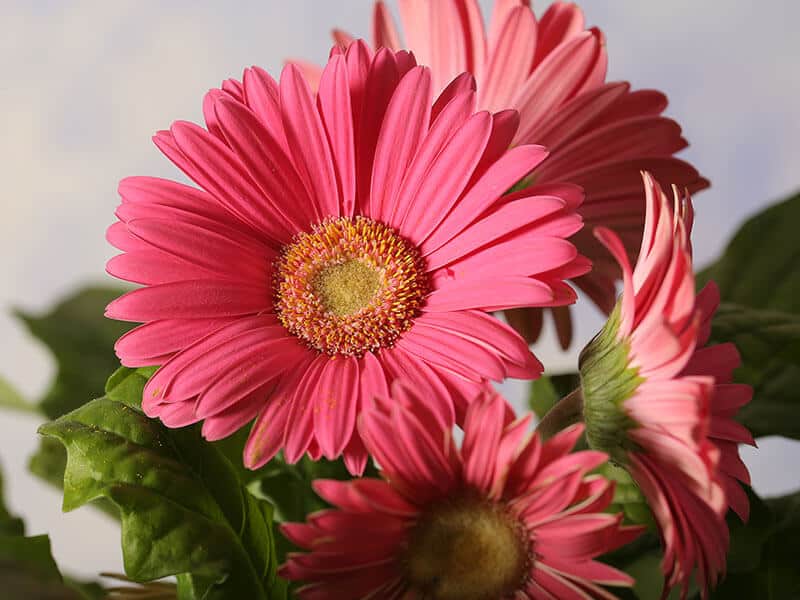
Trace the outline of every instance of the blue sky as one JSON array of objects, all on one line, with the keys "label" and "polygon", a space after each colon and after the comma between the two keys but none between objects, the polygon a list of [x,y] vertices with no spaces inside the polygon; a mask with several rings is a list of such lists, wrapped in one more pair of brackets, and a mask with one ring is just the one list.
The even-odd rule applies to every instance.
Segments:
[{"label": "blue sky", "polygon": [[[287,55],[323,60],[329,48],[328,30],[334,23],[360,35],[368,34],[369,0],[242,1],[236,2],[54,0],[33,2],[13,0],[0,4],[4,32],[0,40],[0,162],[3,174],[2,215],[0,222],[0,346],[0,371],[31,396],[42,392],[54,369],[44,351],[28,338],[6,312],[12,305],[40,311],[82,282],[104,280],[104,263],[112,254],[103,237],[117,203],[116,182],[130,174],[177,175],[149,141],[152,133],[179,118],[198,121],[203,92],[254,63],[276,73]],[[685,153],[714,184],[695,199],[697,214],[694,239],[698,264],[714,258],[742,219],[800,186],[800,116],[796,107],[800,91],[800,42],[794,29],[800,20],[800,3],[792,0],[749,2],[672,0],[668,2],[589,0],[584,7],[588,22],[605,30],[610,58],[610,79],[628,79],[637,87],[654,87],[667,92],[671,101],[668,113],[681,123],[692,146]],[[26,516],[31,533],[51,531],[57,559],[75,572],[88,574],[101,570],[122,570],[117,527],[86,509],[62,517],[58,494],[26,475],[23,464],[36,443],[34,419],[4,415],[0,418],[1,460],[8,475],[12,507]],[[757,487],[774,492],[800,487],[800,476],[782,465],[799,457],[798,446],[766,440],[758,455],[748,454]],[[556,369],[574,365],[574,355],[561,355],[548,340],[538,352],[546,365]],[[599,318],[589,306],[581,308],[577,336],[587,340],[598,326]],[[520,386],[508,385],[509,395],[519,394]]]}]

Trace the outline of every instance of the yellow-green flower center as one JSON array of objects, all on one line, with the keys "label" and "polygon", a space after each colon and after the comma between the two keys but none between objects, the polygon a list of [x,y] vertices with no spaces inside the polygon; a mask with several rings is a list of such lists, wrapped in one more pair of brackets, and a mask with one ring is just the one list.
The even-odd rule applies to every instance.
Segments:
[{"label": "yellow-green flower center", "polygon": [[422,597],[432,600],[496,600],[521,588],[530,568],[530,545],[523,526],[505,507],[477,500],[449,504],[435,508],[420,521],[412,532],[406,558],[406,575],[411,585]]},{"label": "yellow-green flower center", "polygon": [[377,268],[358,259],[351,259],[339,264],[334,264],[324,268],[317,274],[312,283],[315,293],[326,310],[339,317],[353,314],[366,307],[381,289],[382,285],[382,274]]},{"label": "yellow-green flower center", "polygon": [[287,330],[321,352],[331,355],[360,356],[366,352],[393,345],[399,336],[410,328],[420,309],[428,290],[428,280],[424,262],[417,249],[388,226],[364,217],[344,217],[325,221],[315,226],[311,232],[300,234],[284,248],[274,267],[274,305],[278,318]]}]

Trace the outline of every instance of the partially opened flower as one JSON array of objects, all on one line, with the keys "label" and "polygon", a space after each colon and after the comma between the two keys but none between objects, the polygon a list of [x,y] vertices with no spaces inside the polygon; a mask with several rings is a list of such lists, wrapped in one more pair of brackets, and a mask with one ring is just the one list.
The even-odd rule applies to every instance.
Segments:
[{"label": "partially opened flower", "polygon": [[566,239],[582,226],[574,210],[582,198],[570,190],[539,195],[530,191],[500,197],[547,156],[543,147],[523,145],[507,150],[518,124],[516,112],[475,112],[475,88],[469,76],[458,77],[434,102],[431,75],[406,52],[371,51],[362,42],[333,55],[323,73],[316,99],[296,66],[286,67],[279,84],[259,68],[246,69],[242,82],[230,81],[207,95],[204,107],[207,129],[180,120],[154,137],[157,145],[199,188],[150,177],[127,178],[120,185],[122,203],[107,237],[125,253],[107,263],[111,275],[146,285],[115,300],[106,311],[113,318],[146,323],[119,339],[115,349],[126,366],[163,365],[146,385],[143,410],[173,428],[203,420],[203,434],[212,441],[230,434],[257,417],[244,453],[246,465],[258,468],[284,447],[286,459],[344,455],[350,471],[361,472],[367,457],[354,425],[363,404],[399,375],[440,392],[434,397],[448,399],[433,408],[446,423],[463,418],[465,405],[451,403],[449,391],[473,390],[506,377],[536,378],[542,368],[521,337],[487,312],[521,306],[551,306],[574,302],[575,294],[563,280],[587,271],[588,263]]},{"label": "partially opened flower", "polygon": [[667,589],[680,585],[685,595],[694,570],[703,593],[724,573],[729,536],[725,516],[729,505],[746,520],[749,503],[737,480],[748,482],[747,470],[739,458],[737,443],[754,441],[747,430],[732,419],[739,407],[750,400],[750,386],[730,384],[732,371],[738,364],[738,356],[732,344],[699,348],[709,339],[710,321],[719,299],[714,285],[710,284],[696,298],[689,237],[692,220],[691,202],[675,192],[674,206],[651,176],[645,174],[647,216],[639,260],[632,270],[620,239],[608,229],[597,229],[596,235],[619,261],[625,278],[622,296],[606,326],[582,352],[580,365],[584,415],[590,447],[609,452],[615,462],[628,470],[649,502],[665,545],[664,569]]},{"label": "partially opened flower", "polygon": [[[514,144],[532,143],[545,145],[552,153],[525,181],[547,191],[575,184],[583,187],[587,197],[580,210],[588,226],[573,239],[581,252],[595,262],[592,272],[574,281],[602,310],[609,314],[615,303],[615,282],[619,276],[618,266],[590,234],[593,226],[610,226],[618,232],[629,255],[635,258],[645,214],[639,187],[639,170],[647,170],[663,181],[670,181],[693,192],[709,186],[696,169],[673,155],[687,146],[677,122],[662,116],[668,99],[658,90],[631,90],[628,82],[606,82],[607,57],[603,35],[598,29],[586,30],[582,11],[573,3],[553,2],[538,21],[527,0],[496,0],[487,31],[477,0],[399,0],[405,45],[384,2],[375,2],[372,26],[374,47],[409,48],[420,63],[431,66],[434,90],[440,90],[461,71],[472,72],[477,80],[478,106],[490,110],[513,108],[519,110],[521,125],[509,143]],[[538,337],[543,318],[540,308],[508,312],[510,322],[532,342]],[[572,336],[569,308],[552,309],[562,347],[568,347]],[[345,48],[353,39],[342,31],[334,32],[335,40]],[[310,76],[318,79],[319,67],[302,62]]]},{"label": "partially opened flower", "polygon": [[530,416],[513,422],[510,409],[502,398],[488,391],[468,407],[461,450],[454,445],[450,427],[428,408],[439,403],[402,384],[393,385],[391,402],[380,400],[361,416],[360,427],[366,446],[381,467],[383,480],[315,481],[315,490],[336,508],[310,515],[306,524],[284,524],[283,533],[310,554],[292,554],[279,572],[284,577],[309,583],[297,592],[300,598],[351,600],[366,598],[421,600],[555,599],[615,598],[601,586],[630,586],[633,579],[595,558],[635,539],[641,529],[620,526],[621,517],[603,512],[613,497],[613,483],[589,472],[607,459],[605,454],[593,451],[570,453],[583,429],[579,424],[544,442],[528,433]]}]

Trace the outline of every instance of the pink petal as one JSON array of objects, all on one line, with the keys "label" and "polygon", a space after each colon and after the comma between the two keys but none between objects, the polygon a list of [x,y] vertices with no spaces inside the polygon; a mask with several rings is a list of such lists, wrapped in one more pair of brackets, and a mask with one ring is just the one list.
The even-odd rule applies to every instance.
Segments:
[{"label": "pink petal", "polygon": [[198,184],[214,196],[226,209],[245,223],[280,243],[283,235],[276,227],[275,223],[267,217],[269,211],[262,191],[253,183],[236,154],[219,140],[201,128],[191,123],[179,121],[173,124],[170,131],[180,155],[165,152],[167,147],[156,138],[158,145],[176,165]]},{"label": "pink petal", "polygon": [[538,146],[520,146],[511,149],[500,158],[464,195],[453,208],[451,213],[442,222],[438,228],[426,241],[426,248],[437,248],[458,235],[464,227],[477,219],[486,209],[490,207],[515,184],[537,166],[547,155],[547,150]]},{"label": "pink petal", "polygon": [[[378,51],[370,65],[364,84],[364,90],[359,96],[370,99],[360,107],[354,94],[353,107],[354,111],[361,109],[356,115],[356,161],[357,175],[356,179],[357,193],[356,214],[370,215],[370,195],[372,174],[378,138],[387,108],[400,78],[396,61],[394,56],[387,48]],[[365,55],[359,52],[356,57]],[[348,49],[348,57],[352,50]],[[355,43],[351,48],[358,47]]]},{"label": "pink petal", "polygon": [[534,63],[537,67],[554,49],[583,31],[585,26],[584,18],[581,9],[573,3],[557,2],[550,5],[539,21],[539,39],[536,50],[536,57]]},{"label": "pink petal", "polygon": [[428,363],[448,369],[464,377],[475,381],[484,378],[500,381],[505,378],[506,371],[502,362],[495,353],[478,344],[444,330],[425,327],[420,318],[415,324],[414,327],[399,340],[396,345]]},{"label": "pink petal", "polygon": [[279,86],[281,110],[287,141],[298,172],[322,217],[340,215],[340,205],[331,153],[320,116],[315,106],[310,88],[298,68],[289,63],[283,70]]},{"label": "pink petal", "polygon": [[342,202],[342,215],[352,216],[355,204],[355,156],[352,107],[351,106],[347,64],[344,55],[332,57],[322,77],[317,98],[322,119],[332,151],[340,197]]},{"label": "pink petal", "polygon": [[390,12],[382,1],[378,0],[374,5],[372,23],[372,37],[375,48],[385,47],[391,50],[400,50],[399,36]]},{"label": "pink petal", "polygon": [[387,222],[391,216],[392,208],[397,201],[396,197],[400,193],[403,177],[411,161],[416,153],[429,125],[431,106],[431,85],[430,70],[424,67],[415,67],[401,79],[389,103],[380,131],[375,152],[370,195],[370,215]]},{"label": "pink petal", "polygon": [[358,360],[353,357],[339,357],[334,360],[328,360],[315,386],[310,392],[310,400],[313,404],[315,437],[327,459],[335,459],[340,455],[352,436],[360,403],[359,390],[359,375]]},{"label": "pink petal", "polygon": [[294,164],[273,132],[262,125],[255,114],[242,105],[222,98],[215,106],[216,115],[228,143],[236,152],[253,181],[257,184],[266,204],[264,211],[271,221],[277,222],[273,227],[282,226],[282,242],[286,243],[299,231],[307,229],[310,223],[320,219],[321,213],[316,208]]},{"label": "pink petal", "polygon": [[461,451],[464,466],[463,476],[466,482],[484,494],[489,493],[494,475],[495,458],[499,448],[505,424],[504,419],[507,409],[507,405],[501,396],[487,393],[486,397],[472,403],[468,409],[464,425],[464,439]]},{"label": "pink petal", "polygon": [[262,281],[270,278],[271,262],[275,257],[275,252],[262,245],[255,243],[220,224],[209,223],[203,226],[164,219],[134,219],[128,223],[128,229],[132,234],[162,251],[205,269],[208,277],[216,276],[233,279]]},{"label": "pink petal", "polygon": [[537,130],[548,116],[556,111],[562,103],[574,93],[585,77],[594,57],[599,41],[589,32],[584,32],[556,49],[546,57],[532,74],[525,85],[519,88],[513,103],[520,113],[521,125],[515,139],[516,143],[537,140]]},{"label": "pink petal", "polygon": [[268,387],[259,389],[240,399],[232,406],[211,417],[205,418],[201,431],[204,438],[209,441],[215,441],[223,439],[231,435],[243,427],[257,416],[260,410],[268,400],[271,389]]},{"label": "pink petal", "polygon": [[487,311],[503,310],[523,306],[548,306],[555,301],[552,289],[545,284],[532,278],[507,276],[492,282],[491,288],[487,289],[485,280],[473,279],[462,281],[451,281],[430,293],[423,308],[424,312],[442,312],[471,309],[481,309]]},{"label": "pink petal", "polygon": [[483,246],[488,245],[520,228],[553,214],[564,208],[565,204],[561,199],[553,197],[523,197],[509,201],[482,219],[465,228],[460,234],[439,248],[428,251],[429,246],[423,245],[423,254],[427,256],[427,268],[432,271]]},{"label": "pink petal", "polygon": [[302,365],[298,365],[294,371],[287,373],[269,399],[265,404],[251,430],[244,449],[244,465],[250,469],[257,469],[271,460],[284,444],[285,434],[292,405],[293,392],[299,385],[308,366],[308,362]]},{"label": "pink petal", "polygon": [[[267,72],[256,66],[244,70],[243,83],[245,102],[285,151],[288,152],[288,148],[281,118],[280,109],[278,84]],[[314,77],[319,78],[319,72]]]},{"label": "pink petal", "polygon": [[511,107],[513,98],[526,81],[530,73],[537,41],[537,28],[535,18],[529,7],[519,6],[511,11],[507,16],[496,41],[490,45],[486,74],[481,86],[481,105],[492,111]]},{"label": "pink petal", "polygon": [[[514,330],[497,319],[483,312],[475,310],[440,313],[426,313],[417,319],[416,325],[439,330],[462,338],[475,344],[479,344],[495,352],[509,362],[520,367],[533,378],[542,372],[543,367],[530,351],[526,343]],[[514,376],[520,378],[521,373],[517,372]]]},{"label": "pink petal", "polygon": [[[150,248],[143,250],[129,251],[111,258],[106,265],[106,270],[110,275],[129,282],[150,285],[167,284],[178,280],[201,279],[211,277],[214,273],[154,248]],[[144,244],[141,240],[136,239],[137,242]]]},{"label": "pink petal", "polygon": [[231,322],[231,319],[190,319],[186,320],[174,320],[152,321],[128,332],[118,339],[115,345],[115,352],[126,366],[135,367],[156,364],[152,359],[173,354],[191,345],[208,334]]},{"label": "pink petal", "polygon": [[237,356],[237,361],[231,369],[225,371],[200,394],[195,410],[198,416],[205,418],[216,414],[234,404],[237,400],[254,392],[259,389],[266,389],[266,384],[274,381],[286,372],[296,368],[308,355],[309,351],[293,335],[281,338],[272,338],[242,349]]},{"label": "pink petal", "polygon": [[410,202],[399,230],[401,234],[418,243],[425,239],[444,218],[460,197],[482,155],[488,141],[491,130],[491,118],[488,113],[482,112],[473,116],[449,139],[428,169],[426,176],[422,181],[413,199],[403,199]]},{"label": "pink petal", "polygon": [[208,280],[177,281],[135,290],[125,294],[108,305],[105,314],[108,318],[127,321],[144,321],[189,318],[218,318],[261,313],[271,310],[272,301],[265,282],[261,285],[232,281],[207,279]]},{"label": "pink petal", "polygon": [[292,398],[290,402],[291,406],[291,411],[287,420],[284,441],[284,454],[286,461],[292,464],[300,460],[307,450],[314,439],[314,399],[310,396],[318,384],[323,371],[331,359],[325,355],[317,355],[305,371],[302,377],[296,384],[294,389],[290,391]]}]

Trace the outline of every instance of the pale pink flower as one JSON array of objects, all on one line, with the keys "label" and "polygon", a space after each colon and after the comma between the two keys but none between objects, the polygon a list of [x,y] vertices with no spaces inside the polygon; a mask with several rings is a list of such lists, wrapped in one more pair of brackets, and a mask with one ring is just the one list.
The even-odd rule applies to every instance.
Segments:
[{"label": "pale pink flower", "polygon": [[[614,308],[619,267],[590,234],[594,226],[612,227],[619,234],[629,255],[635,259],[645,214],[640,192],[639,171],[649,170],[655,177],[695,192],[709,186],[695,168],[673,155],[688,146],[678,123],[662,115],[668,99],[657,90],[631,90],[628,82],[606,82],[607,56],[603,34],[596,28],[586,30],[582,12],[575,3],[553,2],[538,21],[526,0],[496,0],[487,28],[476,0],[399,0],[405,44],[384,2],[376,1],[371,25],[374,48],[411,49],[419,63],[431,66],[434,89],[441,89],[462,70],[473,73],[477,81],[479,107],[493,111],[512,107],[519,111],[521,124],[510,143],[542,143],[552,154],[525,180],[537,186],[579,185],[586,191],[586,200],[580,210],[588,226],[573,239],[580,251],[595,263],[592,271],[574,281],[606,314]],[[542,311],[538,308],[507,312],[510,322],[530,341],[535,341],[542,326]],[[569,308],[561,307],[552,310],[561,345],[567,348],[573,335]],[[337,29],[333,37],[343,48],[353,41],[349,35]],[[319,66],[301,62],[311,77],[318,78]]]},{"label": "pale pink flower", "polygon": [[306,523],[283,524],[282,531],[292,542],[311,553],[291,554],[279,573],[286,578],[309,583],[297,592],[300,598],[350,600],[373,598],[384,600],[435,598],[441,600],[615,598],[604,585],[631,586],[631,577],[594,559],[633,540],[642,531],[637,527],[622,527],[621,516],[603,512],[613,498],[613,482],[588,473],[606,461],[606,454],[594,451],[570,453],[584,428],[577,424],[544,442],[528,433],[531,416],[514,421],[511,409],[501,397],[487,391],[467,408],[462,449],[455,446],[449,425],[428,407],[440,403],[400,382],[393,385],[391,402],[378,398],[374,408],[363,412],[359,425],[366,446],[382,469],[382,479],[324,480],[315,482],[315,490],[336,508],[311,514]]},{"label": "pale pink flower", "polygon": [[579,192],[502,194],[547,156],[542,146],[521,145],[507,151],[519,123],[515,111],[477,112],[474,84],[469,75],[460,76],[436,99],[429,69],[416,65],[411,54],[384,49],[375,53],[359,42],[343,53],[336,50],[322,75],[316,99],[297,67],[285,67],[279,84],[258,67],[245,70],[242,83],[231,79],[205,97],[206,128],[180,121],[155,136],[155,143],[199,188],[150,177],[127,178],[120,183],[121,204],[107,238],[124,252],[107,263],[111,275],[146,285],[115,300],[106,311],[111,318],[146,323],[119,339],[115,349],[126,366],[163,365],[144,388],[143,411],[174,428],[203,420],[203,435],[212,440],[227,436],[256,418],[245,452],[246,465],[258,468],[282,448],[291,463],[308,453],[315,458],[344,456],[350,471],[361,472],[368,458],[354,425],[363,404],[399,375],[438,392],[435,410],[445,422],[463,419],[465,405],[450,402],[451,391],[478,389],[491,380],[538,377],[543,369],[520,336],[488,312],[526,305],[551,306],[574,302],[575,294],[563,280],[588,270],[588,263],[566,239],[581,228]]},{"label": "pale pink flower", "polygon": [[749,386],[730,383],[732,371],[740,362],[733,344],[699,348],[709,339],[711,318],[719,300],[715,285],[710,283],[696,298],[689,236],[693,217],[691,202],[674,188],[674,206],[650,174],[645,174],[647,214],[641,250],[633,270],[620,239],[608,229],[599,228],[595,234],[621,264],[624,284],[622,296],[607,325],[581,354],[581,369],[585,419],[590,446],[609,452],[613,460],[628,470],[649,502],[665,545],[663,565],[667,590],[680,584],[685,595],[693,572],[697,569],[697,579],[704,593],[724,574],[729,535],[725,517],[729,505],[746,520],[749,503],[737,480],[749,482],[747,470],[739,458],[737,443],[754,443],[747,429],[732,419],[739,407],[749,401],[752,391]]}]

